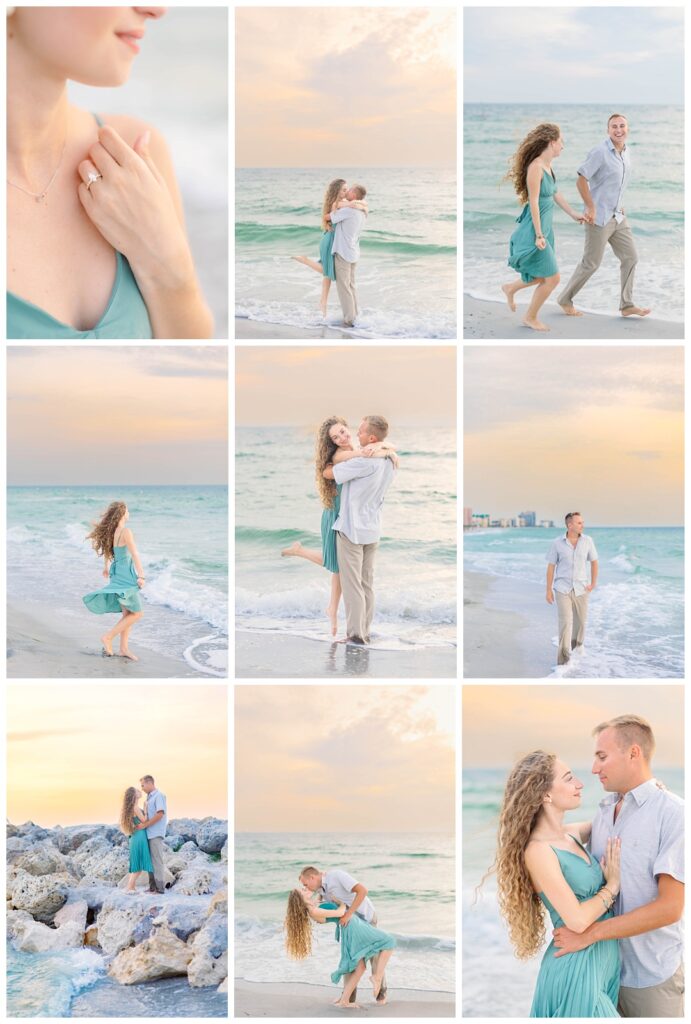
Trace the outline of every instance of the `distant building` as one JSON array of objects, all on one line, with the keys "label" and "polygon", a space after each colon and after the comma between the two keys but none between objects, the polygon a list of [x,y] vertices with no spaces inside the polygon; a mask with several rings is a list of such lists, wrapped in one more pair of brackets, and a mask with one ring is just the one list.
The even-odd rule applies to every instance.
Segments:
[{"label": "distant building", "polygon": [[541,528],[554,528],[554,520],[540,520],[539,524]]},{"label": "distant building", "polygon": [[537,522],[536,511],[527,511],[519,513],[519,520],[523,520],[522,525],[528,527],[535,527]]},{"label": "distant building", "polygon": [[472,527],[490,528],[490,517],[488,513],[476,513],[472,513]]},{"label": "distant building", "polygon": [[463,512],[463,527],[466,528],[473,526],[473,515],[472,508],[464,507]]}]

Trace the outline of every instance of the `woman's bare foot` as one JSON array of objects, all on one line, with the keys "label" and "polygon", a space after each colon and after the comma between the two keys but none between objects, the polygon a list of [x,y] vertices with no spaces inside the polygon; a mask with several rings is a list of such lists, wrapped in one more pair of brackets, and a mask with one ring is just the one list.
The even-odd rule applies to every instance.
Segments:
[{"label": "woman's bare foot", "polygon": [[103,646],[103,652],[105,656],[112,657],[113,655],[112,645],[112,641],[107,634],[101,637],[101,641]]},{"label": "woman's bare foot", "polygon": [[301,542],[296,541],[281,551],[281,556],[284,557],[293,555],[297,555],[302,546]]},{"label": "woman's bare foot", "polygon": [[136,893],[136,891],[133,887],[132,889],[128,888],[125,890],[127,895],[135,895]]},{"label": "woman's bare foot", "polygon": [[514,294],[515,294],[513,286],[509,284],[501,285],[502,290],[506,296],[507,302],[511,311],[514,312],[516,311],[516,304],[514,300]]},{"label": "woman's bare foot", "polygon": [[122,657],[135,662],[139,660],[138,656],[134,655],[128,649],[124,650],[120,650],[120,657]]},{"label": "woman's bare foot", "polygon": [[323,319],[327,319],[327,306],[325,305],[320,305],[320,313]]},{"label": "woman's bare foot", "polygon": [[309,265],[307,261],[308,259],[307,257],[303,256],[293,256],[290,258],[304,265]]},{"label": "woman's bare foot", "polygon": [[572,304],[570,305],[561,305],[560,307],[566,315],[579,317],[584,315],[581,311],[577,310]]},{"label": "woman's bare foot", "polygon": [[372,974],[372,979],[373,993],[375,1001],[376,1001],[379,995],[382,985],[383,978],[383,974]]},{"label": "woman's bare foot", "polygon": [[642,317],[647,315],[651,312],[651,308],[643,308],[634,306],[630,306],[625,308],[620,311],[622,316],[640,316]]},{"label": "woman's bare foot", "polygon": [[330,604],[326,610],[327,617],[329,618],[331,626],[331,631],[333,636],[337,636],[338,626],[337,609],[333,608]]},{"label": "woman's bare foot", "polygon": [[549,327],[540,321],[536,319],[529,319],[527,318],[522,321],[522,325],[530,328],[534,330],[542,332],[546,332],[551,331]]},{"label": "woman's bare foot", "polygon": [[353,1009],[362,1009],[361,1005],[356,1002],[344,1002],[339,999],[334,1005],[340,1008]]}]

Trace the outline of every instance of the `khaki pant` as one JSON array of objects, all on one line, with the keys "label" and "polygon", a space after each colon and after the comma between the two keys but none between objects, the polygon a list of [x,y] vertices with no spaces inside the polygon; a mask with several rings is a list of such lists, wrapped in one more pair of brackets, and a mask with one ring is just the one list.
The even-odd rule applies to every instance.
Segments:
[{"label": "khaki pant", "polygon": [[569,660],[573,649],[583,646],[587,616],[589,591],[577,597],[573,589],[568,595],[555,590],[554,592],[558,611],[559,644],[558,657],[558,665],[566,664]]},{"label": "khaki pant", "polygon": [[162,894],[165,890],[165,876],[163,856],[163,837],[157,837],[149,840],[149,849],[154,871],[148,873],[149,877],[149,887],[154,888]]},{"label": "khaki pant", "polygon": [[618,223],[613,216],[609,223],[602,227],[585,223],[585,246],[583,256],[566,287],[558,298],[558,303],[562,306],[572,305],[574,297],[598,269],[602,260],[608,242],[620,263],[621,290],[620,301],[620,310],[633,305],[633,290],[634,274],[638,258],[633,236],[626,217]]},{"label": "khaki pant", "polygon": [[671,978],[661,984],[639,989],[628,987],[620,987],[618,1009],[622,1017],[654,1018],[667,1017],[676,1017],[680,1018],[684,1016],[684,968],[683,963]]},{"label": "khaki pant", "polygon": [[356,263],[349,263],[338,254],[334,254],[334,263],[339,300],[342,308],[344,321],[348,326],[352,325],[359,312],[355,282]]},{"label": "khaki pant", "polygon": [[342,532],[337,532],[337,554],[340,578],[347,620],[347,636],[368,641],[374,609],[373,577],[375,554],[378,546],[378,542],[362,545],[352,543]]}]

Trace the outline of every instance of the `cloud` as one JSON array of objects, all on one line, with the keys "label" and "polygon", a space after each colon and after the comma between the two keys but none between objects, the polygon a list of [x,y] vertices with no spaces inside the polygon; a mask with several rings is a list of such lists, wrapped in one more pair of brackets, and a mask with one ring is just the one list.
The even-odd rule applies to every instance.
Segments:
[{"label": "cloud", "polygon": [[663,453],[659,451],[647,451],[640,450],[636,451],[628,451],[626,454],[634,458],[644,461],[661,459],[663,457]]}]

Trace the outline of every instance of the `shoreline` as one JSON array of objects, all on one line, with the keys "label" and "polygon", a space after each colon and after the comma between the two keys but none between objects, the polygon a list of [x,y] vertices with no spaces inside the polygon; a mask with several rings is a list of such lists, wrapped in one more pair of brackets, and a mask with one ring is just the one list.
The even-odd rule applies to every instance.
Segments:
[{"label": "shoreline", "polygon": [[334,642],[311,640],[303,637],[280,634],[246,632],[235,629],[235,679],[254,678],[361,678],[416,679],[457,678],[457,647],[422,648],[399,651],[354,646]]},{"label": "shoreline", "polygon": [[312,338],[335,339],[347,339],[351,340],[358,337],[354,332],[325,325],[310,327],[297,327],[286,325],[276,324],[235,316],[234,325],[234,338],[242,340],[247,339],[308,339]]},{"label": "shoreline", "polygon": [[586,313],[581,317],[569,317],[561,313],[555,301],[548,301],[541,310],[540,319],[551,328],[549,333],[538,332],[521,326],[521,317],[525,307],[519,303],[516,313],[512,313],[505,302],[473,298],[464,292],[463,301],[463,340],[486,339],[519,340],[528,344],[535,340],[589,339],[658,340],[684,340],[684,324],[656,319],[652,316],[640,317],[623,317],[616,311],[611,315]]},{"label": "shoreline", "polygon": [[132,645],[141,660],[134,662],[118,657],[109,658],[101,656],[100,630],[95,628],[92,635],[86,637],[79,622],[65,617],[56,621],[56,616],[40,605],[8,600],[7,607],[7,679],[62,678],[74,679],[89,678],[184,678],[207,679],[211,677],[194,670],[184,661],[162,655],[143,647]]},{"label": "shoreline", "polygon": [[[298,1017],[302,1018],[323,1017],[343,1017],[343,1010],[333,1005],[336,987],[298,983],[258,983],[235,979],[234,1017]],[[361,986],[358,993],[361,1009],[348,1011],[348,1018],[371,1016],[394,1018],[407,1017],[427,1018],[434,1017],[453,1017],[455,1013],[455,997],[453,993],[416,990],[389,990],[389,1002],[384,1006],[375,1006],[367,986]]]}]

